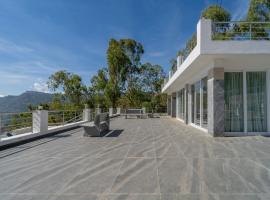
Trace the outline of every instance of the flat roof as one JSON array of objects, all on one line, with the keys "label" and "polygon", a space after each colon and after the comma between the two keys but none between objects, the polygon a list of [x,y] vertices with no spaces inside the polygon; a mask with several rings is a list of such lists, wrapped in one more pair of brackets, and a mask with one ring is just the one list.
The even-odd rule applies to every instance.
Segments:
[{"label": "flat roof", "polygon": [[105,137],[83,137],[83,133],[81,128],[73,130],[0,151],[0,199],[36,199],[40,200],[47,199],[77,199],[81,200],[88,199],[160,199],[199,199],[203,198],[216,199],[270,199],[270,138],[260,136],[233,138],[213,138],[207,134],[184,124],[175,119],[163,117],[150,119],[132,119],[116,118],[111,121],[111,128],[112,132]]}]

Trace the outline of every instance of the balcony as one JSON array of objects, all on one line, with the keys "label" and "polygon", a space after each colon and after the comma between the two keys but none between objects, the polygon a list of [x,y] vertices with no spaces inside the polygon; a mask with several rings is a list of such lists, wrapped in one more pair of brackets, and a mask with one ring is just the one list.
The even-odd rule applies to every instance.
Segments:
[{"label": "balcony", "polygon": [[[177,58],[177,69],[173,72],[170,71],[167,79],[163,86],[162,91],[169,94],[176,89],[176,86],[170,87],[173,85],[180,85],[197,74],[203,67],[207,69],[216,62],[222,63],[237,63],[240,65],[247,63],[252,63],[255,67],[262,62],[263,65],[270,62],[269,58],[270,52],[270,23],[266,22],[212,22],[211,20],[201,19],[197,26],[197,43],[194,49],[188,54]],[[182,80],[177,80],[177,84],[174,84],[177,78]]]}]

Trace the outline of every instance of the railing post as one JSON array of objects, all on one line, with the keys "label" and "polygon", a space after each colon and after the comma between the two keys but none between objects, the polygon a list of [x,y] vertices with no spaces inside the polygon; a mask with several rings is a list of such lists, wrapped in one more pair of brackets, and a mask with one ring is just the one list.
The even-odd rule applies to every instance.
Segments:
[{"label": "railing post", "polygon": [[35,110],[37,111],[33,111],[32,116],[32,132],[35,133],[46,133],[48,130],[48,111],[46,110]]},{"label": "railing post", "polygon": [[121,108],[118,107],[117,110],[117,115],[120,115],[121,113]]},{"label": "railing post", "polygon": [[91,109],[87,108],[86,107],[83,111],[83,121],[87,121],[87,122],[91,121]]},{"label": "railing post", "polygon": [[96,114],[100,114],[101,112],[101,110],[98,106],[96,109]]},{"label": "railing post", "polygon": [[113,116],[113,108],[109,108],[109,115],[110,117]]},{"label": "railing post", "polygon": [[146,114],[146,108],[144,107],[143,106],[142,111],[143,113],[141,114]]}]

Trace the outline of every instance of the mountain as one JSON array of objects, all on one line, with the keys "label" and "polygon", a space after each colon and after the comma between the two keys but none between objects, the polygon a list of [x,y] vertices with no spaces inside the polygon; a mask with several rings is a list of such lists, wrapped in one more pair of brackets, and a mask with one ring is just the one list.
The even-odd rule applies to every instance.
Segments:
[{"label": "mountain", "polygon": [[16,96],[11,95],[3,97],[0,97],[0,113],[3,112],[23,112],[27,111],[27,107],[29,104],[33,105],[37,105],[41,103],[47,103],[51,102],[53,98],[53,94],[39,92],[31,91],[26,91],[20,95]]}]

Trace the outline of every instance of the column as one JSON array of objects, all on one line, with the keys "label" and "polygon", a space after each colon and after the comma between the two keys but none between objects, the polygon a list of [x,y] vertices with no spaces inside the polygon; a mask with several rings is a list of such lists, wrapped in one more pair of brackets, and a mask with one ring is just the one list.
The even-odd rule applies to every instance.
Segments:
[{"label": "column", "polygon": [[93,120],[91,118],[91,109],[87,108],[86,107],[83,111],[83,121],[91,122],[89,121]]},{"label": "column", "polygon": [[167,113],[170,117],[171,115],[171,97],[169,94],[167,97]]},{"label": "column", "polygon": [[32,132],[35,133],[46,133],[48,130],[48,111],[46,110],[35,110],[37,111],[33,111],[32,116]]},{"label": "column", "polygon": [[191,123],[192,121],[192,114],[193,116],[192,109],[192,85],[189,85],[188,88],[188,106],[187,104],[188,108],[188,123]]},{"label": "column", "polygon": [[185,87],[185,110],[184,115],[185,113],[184,119],[186,124],[190,123],[189,122],[189,92],[190,88],[189,84],[186,84]]},{"label": "column", "polygon": [[209,70],[208,75],[208,133],[215,137],[224,136],[224,68],[214,68]]},{"label": "column", "polygon": [[171,115],[174,119],[176,116],[176,93],[172,93],[171,98]]}]

